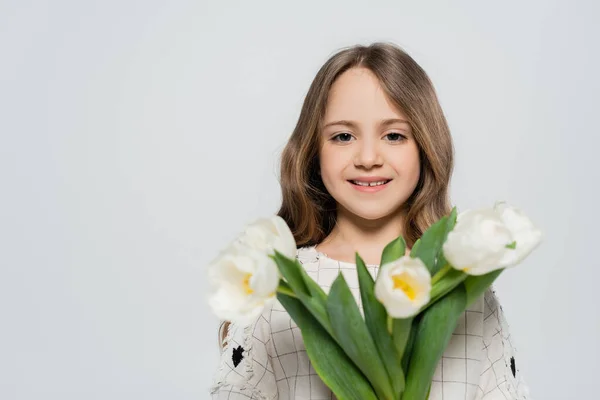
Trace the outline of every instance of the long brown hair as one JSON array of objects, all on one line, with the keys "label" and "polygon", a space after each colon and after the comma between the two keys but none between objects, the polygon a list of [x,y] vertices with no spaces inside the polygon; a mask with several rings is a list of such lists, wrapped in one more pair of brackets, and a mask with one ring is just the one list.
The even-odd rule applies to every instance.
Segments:
[{"label": "long brown hair", "polygon": [[277,214],[285,220],[293,232],[298,247],[320,244],[332,230],[336,221],[336,202],[326,189],[319,174],[319,160],[320,126],[324,115],[330,89],[335,80],[343,73],[353,67],[368,68],[379,80],[388,97],[407,117],[420,152],[420,178],[415,190],[403,206],[406,216],[403,236],[410,248],[428,227],[443,216],[450,214],[449,184],[453,169],[453,158],[454,150],[449,128],[432,83],[425,71],[404,51],[394,44],[378,42],[367,46],[357,45],[343,49],[335,54],[320,68],[307,93],[296,126],[283,151],[281,158],[280,182],[282,193],[282,204]]},{"label": "long brown hair", "polygon": [[[297,124],[282,153],[280,180],[282,192],[282,204],[277,214],[284,219],[292,231],[298,247],[318,244],[327,237],[336,223],[336,202],[326,189],[319,174],[319,149],[320,125],[325,112],[329,91],[336,78],[352,67],[364,67],[372,71],[379,80],[389,98],[407,117],[420,152],[420,178],[415,190],[403,206],[406,216],[403,236],[410,248],[430,225],[451,211],[448,189],[453,169],[453,146],[449,128],[432,83],[423,69],[404,51],[394,44],[377,42],[367,46],[358,45],[346,48],[335,54],[321,67],[311,85],[303,104]],[[219,339],[224,347],[230,323],[222,321],[219,331]]]}]

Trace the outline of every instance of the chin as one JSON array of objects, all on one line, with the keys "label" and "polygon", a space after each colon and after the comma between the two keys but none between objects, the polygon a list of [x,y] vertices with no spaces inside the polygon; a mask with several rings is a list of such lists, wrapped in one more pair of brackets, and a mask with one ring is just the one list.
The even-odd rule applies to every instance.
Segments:
[{"label": "chin", "polygon": [[356,204],[342,204],[346,211],[356,216],[365,220],[377,220],[397,214],[402,207],[403,203],[393,204],[379,201],[370,204],[366,204],[363,202]]},{"label": "chin", "polygon": [[349,209],[350,212],[356,216],[365,220],[378,220],[386,217],[392,214],[394,210],[383,210],[380,208],[375,210],[355,209]]}]

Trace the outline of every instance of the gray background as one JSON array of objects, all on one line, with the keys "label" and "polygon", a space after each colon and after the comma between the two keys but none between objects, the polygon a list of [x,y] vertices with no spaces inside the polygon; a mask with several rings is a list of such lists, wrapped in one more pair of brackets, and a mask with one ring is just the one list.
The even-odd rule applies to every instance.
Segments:
[{"label": "gray background", "polygon": [[360,2],[339,1],[294,3],[167,1],[0,1],[0,399],[205,399],[218,360],[217,323],[206,304],[206,264],[248,221],[275,213],[279,204],[278,157],[296,121],[305,92],[320,65],[340,47],[389,39],[406,49],[431,75],[450,123],[456,146],[456,168],[451,188],[454,202],[461,209],[490,205],[502,198],[525,210],[546,234],[544,243],[524,264],[502,275],[496,286],[520,354],[517,362],[536,399],[597,399],[600,321],[596,297],[600,266],[596,254],[598,234],[597,184],[600,180],[598,155],[599,7],[594,1],[510,1],[494,2],[375,2],[368,6]]}]

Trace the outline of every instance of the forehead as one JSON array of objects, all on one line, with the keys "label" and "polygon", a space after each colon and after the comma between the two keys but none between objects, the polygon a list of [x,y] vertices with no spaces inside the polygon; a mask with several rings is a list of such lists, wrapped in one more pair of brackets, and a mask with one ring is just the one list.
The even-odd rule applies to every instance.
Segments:
[{"label": "forehead", "polygon": [[350,119],[365,123],[388,118],[395,118],[406,119],[406,116],[394,104],[387,96],[384,89],[378,79],[369,69],[363,68],[352,68],[338,77],[332,86],[329,93],[324,118],[324,122],[340,119]]}]

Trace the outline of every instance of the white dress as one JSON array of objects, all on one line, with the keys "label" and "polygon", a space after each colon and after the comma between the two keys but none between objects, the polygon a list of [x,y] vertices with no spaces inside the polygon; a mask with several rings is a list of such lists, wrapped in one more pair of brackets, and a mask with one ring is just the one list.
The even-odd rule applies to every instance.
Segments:
[{"label": "white dress", "polygon": [[[246,326],[230,325],[218,369],[215,374],[211,391],[213,400],[221,399],[238,400],[244,399],[271,400],[320,400],[336,399],[313,369],[306,352],[300,330],[279,302],[275,301],[255,322]],[[493,291],[490,290],[463,313],[433,377],[429,400],[461,400],[530,399],[527,386],[520,375],[508,327],[501,308]],[[327,292],[341,270],[360,307],[360,297],[355,264],[331,259],[311,246],[298,249],[296,256],[311,277]],[[366,265],[375,279],[378,265]]]}]

